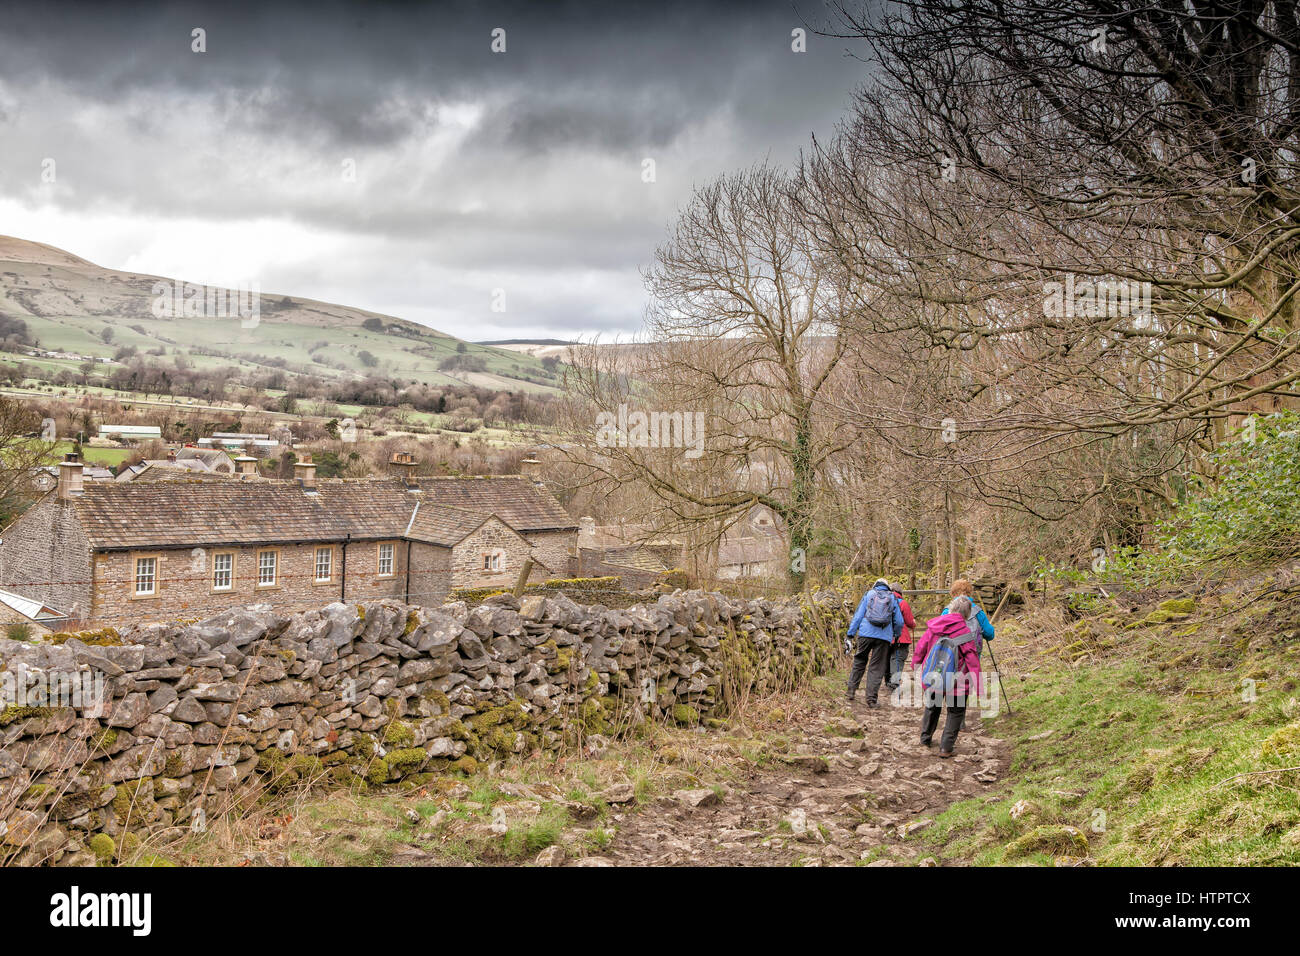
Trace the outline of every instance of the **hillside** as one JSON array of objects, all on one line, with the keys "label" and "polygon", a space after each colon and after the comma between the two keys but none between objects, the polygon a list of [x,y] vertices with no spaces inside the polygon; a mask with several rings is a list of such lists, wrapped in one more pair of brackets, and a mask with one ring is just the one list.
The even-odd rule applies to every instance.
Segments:
[{"label": "hillside", "polygon": [[[342,379],[374,374],[435,384],[463,384],[492,389],[552,390],[559,382],[534,356],[463,341],[410,321],[350,307],[265,291],[260,296],[260,317],[255,327],[243,328],[239,319],[155,316],[155,283],[168,282],[174,288],[186,281],[107,269],[59,249],[14,237],[0,236],[0,317],[24,322],[42,350],[70,354],[74,363],[85,357],[109,359],[123,347],[134,347],[142,354],[159,349],[188,357],[197,367],[274,367],[318,377]],[[65,357],[47,357],[52,363],[69,360]],[[443,368],[450,361],[459,367]]]}]

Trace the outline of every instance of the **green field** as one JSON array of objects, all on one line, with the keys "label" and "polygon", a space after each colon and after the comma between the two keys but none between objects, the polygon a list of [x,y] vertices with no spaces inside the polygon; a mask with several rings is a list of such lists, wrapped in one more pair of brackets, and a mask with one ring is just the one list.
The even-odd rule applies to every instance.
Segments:
[{"label": "green field", "polygon": [[[467,342],[408,320],[277,293],[261,294],[258,321],[248,328],[236,317],[156,316],[155,277],[107,270],[21,241],[10,240],[15,258],[0,260],[0,313],[23,322],[43,350],[110,359],[121,347],[134,347],[142,354],[162,349],[156,360],[169,363],[179,355],[198,369],[283,367],[289,372],[343,380],[373,375],[392,380],[414,380],[434,385],[467,385],[496,390],[554,391],[559,383],[556,373],[528,354]],[[61,369],[77,369],[85,358],[32,358],[52,375]],[[482,371],[468,369],[442,370],[439,364],[452,357],[482,365]]]}]

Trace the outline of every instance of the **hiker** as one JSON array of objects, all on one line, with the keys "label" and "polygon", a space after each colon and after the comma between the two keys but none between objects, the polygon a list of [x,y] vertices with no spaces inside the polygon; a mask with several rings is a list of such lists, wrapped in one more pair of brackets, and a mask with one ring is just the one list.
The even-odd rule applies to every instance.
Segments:
[{"label": "hiker", "polygon": [[[968,624],[972,632],[981,634],[983,639],[975,643],[976,653],[982,657],[982,653],[984,642],[993,640],[995,633],[994,627],[983,609],[975,602],[972,583],[967,579],[962,578],[955,581],[950,590],[950,595],[953,599],[963,596],[967,597],[971,603],[971,611],[966,615]],[[951,606],[951,601],[949,607],[945,607],[943,613],[948,613]]]},{"label": "hiker", "polygon": [[886,674],[894,637],[902,628],[903,620],[898,601],[885,579],[879,578],[864,595],[849,626],[848,635],[857,639],[847,690],[847,700],[852,701],[865,672],[866,679],[865,692],[868,707],[877,707],[879,687]]},{"label": "hiker", "polygon": [[915,644],[913,655],[914,671],[925,684],[921,732],[921,744],[929,748],[943,707],[948,711],[940,743],[939,758],[952,758],[956,739],[964,721],[967,702],[976,698],[980,688],[980,659],[976,649],[982,636],[968,625],[972,604],[970,597],[962,595],[953,599],[943,614],[928,621],[924,634]]},{"label": "hiker", "polygon": [[891,589],[899,605],[902,618],[902,626],[899,633],[895,635],[890,662],[888,685],[891,692],[900,686],[903,670],[912,639],[912,631],[915,626],[914,614],[909,604],[903,597],[903,592],[900,584],[893,583]]}]

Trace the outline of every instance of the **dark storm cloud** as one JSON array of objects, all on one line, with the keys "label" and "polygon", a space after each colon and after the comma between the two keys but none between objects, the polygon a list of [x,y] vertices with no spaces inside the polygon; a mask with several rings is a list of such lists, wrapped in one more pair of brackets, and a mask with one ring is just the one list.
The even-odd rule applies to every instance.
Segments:
[{"label": "dark storm cloud", "polygon": [[[315,276],[301,263],[267,261],[267,274],[299,282],[290,292],[318,296],[324,288],[350,304],[425,319],[480,294],[461,274],[492,274],[534,290],[523,334],[638,326],[644,299],[637,274],[693,184],[762,159],[791,162],[812,132],[828,133],[862,72],[837,41],[809,36],[807,54],[790,53],[790,30],[817,16],[817,7],[762,1],[742,4],[304,4],[58,5],[9,7],[0,28],[0,200],[154,223],[161,230],[178,218],[233,224],[271,220],[338,237],[363,264],[354,285],[340,287],[327,261]],[[389,275],[391,264],[389,256],[435,270],[437,306],[421,315],[398,279],[367,286],[364,275]],[[116,266],[139,251],[125,238],[91,251],[62,236],[33,236]],[[59,186],[48,189],[34,174],[43,156],[59,159]],[[190,52],[190,30],[206,29],[207,53]],[[490,52],[490,30],[506,29],[507,53]],[[657,183],[639,180],[645,158],[657,163]],[[340,184],[340,167],[353,161],[357,182]],[[536,285],[538,275],[573,279]]]}]

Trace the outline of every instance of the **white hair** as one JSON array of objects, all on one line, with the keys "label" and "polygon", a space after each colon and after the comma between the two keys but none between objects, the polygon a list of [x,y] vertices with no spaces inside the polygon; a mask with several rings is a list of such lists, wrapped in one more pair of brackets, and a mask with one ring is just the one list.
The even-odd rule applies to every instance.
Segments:
[{"label": "white hair", "polygon": [[973,607],[973,603],[970,597],[962,595],[955,598],[949,605],[949,611],[960,615],[964,618],[969,616]]}]

